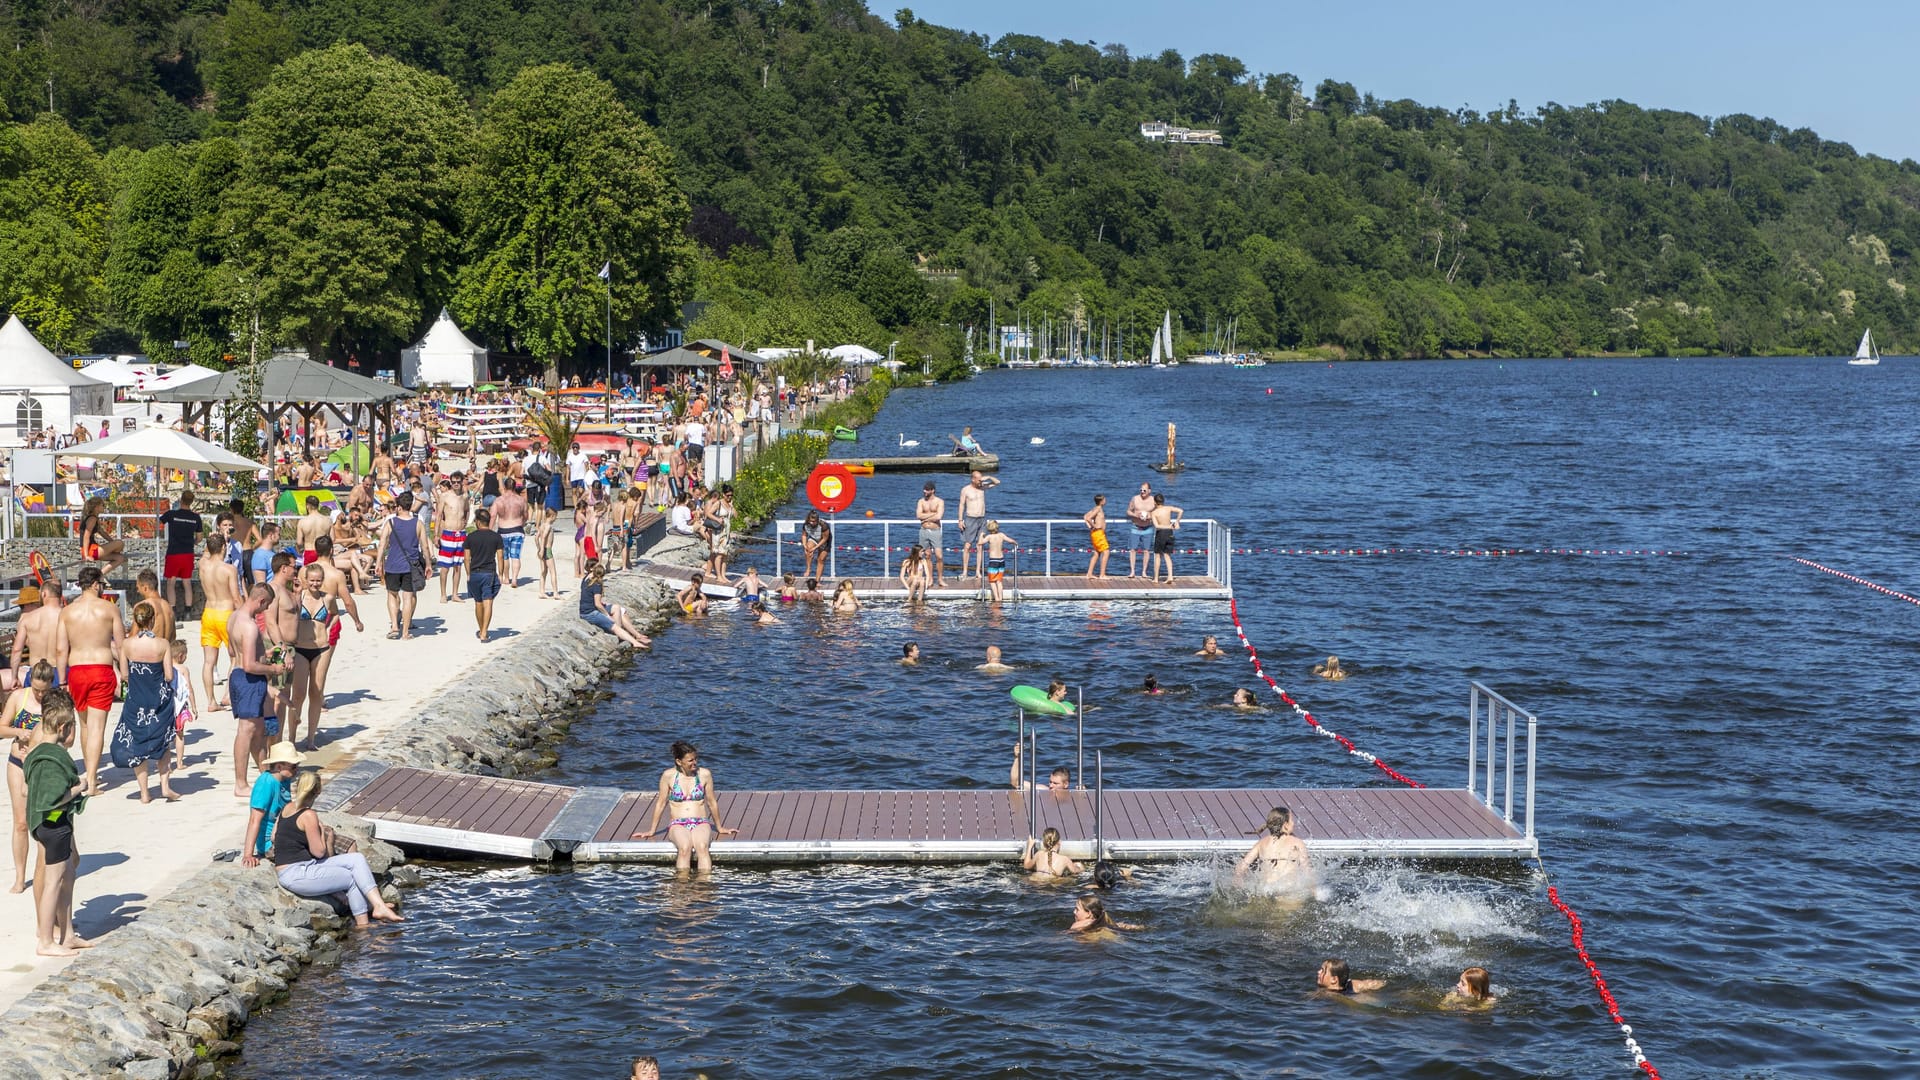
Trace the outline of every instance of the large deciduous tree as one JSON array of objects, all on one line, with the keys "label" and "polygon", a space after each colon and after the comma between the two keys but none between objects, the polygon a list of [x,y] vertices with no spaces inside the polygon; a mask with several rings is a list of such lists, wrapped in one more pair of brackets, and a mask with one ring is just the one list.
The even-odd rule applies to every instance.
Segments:
[{"label": "large deciduous tree", "polygon": [[0,309],[20,316],[52,350],[70,352],[82,351],[94,329],[104,292],[99,270],[109,215],[101,161],[87,142],[56,116],[44,113],[29,125],[0,128]]},{"label": "large deciduous tree", "polygon": [[452,83],[348,44],[302,54],[283,65],[254,97],[241,131],[244,160],[223,212],[232,289],[241,307],[255,305],[278,338],[302,342],[317,359],[344,339],[396,341],[413,333],[433,305],[448,293],[457,245],[454,227],[458,196],[471,148],[470,122]]},{"label": "large deciduous tree", "polygon": [[610,262],[612,316],[617,332],[670,324],[687,284],[694,248],[686,236],[689,204],[673,179],[669,152],[649,128],[619,101],[611,87],[595,76],[564,64],[526,69],[489,102],[483,118],[472,179],[463,203],[468,256],[453,306],[463,321],[510,340],[554,371],[559,359],[602,337],[607,299],[599,271]]}]

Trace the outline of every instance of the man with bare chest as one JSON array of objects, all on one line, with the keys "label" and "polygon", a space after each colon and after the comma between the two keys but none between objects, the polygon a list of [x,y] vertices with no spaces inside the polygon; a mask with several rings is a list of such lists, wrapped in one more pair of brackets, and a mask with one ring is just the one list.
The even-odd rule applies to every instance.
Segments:
[{"label": "man with bare chest", "polygon": [[217,662],[227,643],[227,624],[240,599],[240,580],[237,566],[223,559],[226,541],[219,533],[208,538],[206,545],[207,554],[199,569],[199,578],[205,598],[205,606],[201,614],[200,642],[203,652],[202,673],[208,711],[217,711],[228,707],[222,685],[217,682]]},{"label": "man with bare chest", "polygon": [[58,625],[56,664],[61,674],[61,684],[69,689],[81,726],[85,794],[96,795],[100,792],[98,769],[105,738],[105,725],[124,674],[124,657],[121,648],[124,632],[117,605],[102,598],[106,582],[103,571],[95,565],[81,568],[75,580],[82,593],[62,611]]},{"label": "man with bare chest", "polygon": [[332,525],[331,517],[321,510],[319,498],[310,495],[305,498],[305,513],[296,524],[296,535],[302,556],[302,565],[312,564],[317,558],[315,542],[320,537],[329,535]]},{"label": "man with bare chest", "polygon": [[450,576],[454,601],[460,601],[461,581],[464,572],[466,531],[470,516],[470,497],[467,492],[463,473],[455,472],[448,483],[441,485],[436,494],[435,502],[439,541],[436,563],[442,603],[447,602]]}]

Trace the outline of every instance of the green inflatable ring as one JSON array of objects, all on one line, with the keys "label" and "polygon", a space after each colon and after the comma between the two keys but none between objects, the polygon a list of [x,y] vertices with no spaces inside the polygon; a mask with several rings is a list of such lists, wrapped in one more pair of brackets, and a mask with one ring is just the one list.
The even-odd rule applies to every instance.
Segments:
[{"label": "green inflatable ring", "polygon": [[1016,685],[1010,691],[1011,698],[1018,706],[1027,712],[1047,715],[1071,715],[1075,708],[1067,702],[1050,700],[1046,691],[1032,686]]}]

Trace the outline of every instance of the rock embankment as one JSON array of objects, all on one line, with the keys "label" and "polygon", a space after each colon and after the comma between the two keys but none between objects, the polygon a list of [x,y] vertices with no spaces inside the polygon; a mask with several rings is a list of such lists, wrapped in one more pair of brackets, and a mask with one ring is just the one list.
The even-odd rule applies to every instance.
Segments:
[{"label": "rock embankment", "polygon": [[[469,671],[460,682],[431,698],[413,717],[378,741],[362,755],[395,766],[454,770],[483,775],[516,776],[554,765],[553,745],[565,735],[584,702],[631,650],[612,636],[578,619],[575,595],[557,601],[565,610],[498,642],[499,657]],[[673,587],[658,579],[628,572],[607,577],[603,593],[608,604],[625,604],[644,633],[664,619],[672,603]]]},{"label": "rock embankment", "polygon": [[[334,956],[345,936],[359,932],[326,901],[302,899],[282,889],[270,864],[247,868],[228,862],[210,865],[52,976],[0,1017],[7,1036],[0,1076],[15,1078],[123,1077],[144,1080],[215,1076],[220,1058],[238,1049],[233,1038],[254,1009],[282,995],[304,964]],[[390,902],[398,900],[395,884],[412,876],[399,849],[373,839],[361,818],[325,815],[339,835],[356,839]]]},{"label": "rock embankment", "polygon": [[[162,1079],[215,1077],[220,1059],[238,1049],[234,1039],[253,1011],[284,993],[305,964],[334,957],[351,926],[330,903],[297,898],[280,887],[271,867],[216,863],[199,873],[43,983],[0,1017],[7,1043],[0,1080],[83,1077]],[[497,655],[436,696],[363,754],[390,764],[508,776],[553,764],[551,744],[563,736],[582,702],[630,649],[576,617],[574,596],[556,602],[557,612],[500,641]],[[365,819],[325,814],[340,835],[356,838],[391,902],[398,902],[396,886],[418,883],[399,848],[373,840]],[[618,574],[605,581],[606,601],[627,605],[643,630],[663,620],[673,601],[670,584],[637,574]],[[697,565],[706,552],[700,546],[670,539],[654,557]]]}]

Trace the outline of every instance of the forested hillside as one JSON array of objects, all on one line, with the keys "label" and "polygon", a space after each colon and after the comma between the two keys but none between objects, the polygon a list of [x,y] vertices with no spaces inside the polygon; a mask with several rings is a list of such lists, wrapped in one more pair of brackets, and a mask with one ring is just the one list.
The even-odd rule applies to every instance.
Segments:
[{"label": "forested hillside", "polygon": [[[683,300],[707,301],[700,328],[763,344],[849,338],[949,353],[959,327],[1016,311],[1146,328],[1168,307],[1188,330],[1236,318],[1244,347],[1337,347],[1360,357],[1619,352],[1846,352],[1869,325],[1889,351],[1919,349],[1920,170],[1750,116],[1706,118],[1621,103],[1473,113],[1377,99],[1345,83],[1252,73],[1230,56],[1129,55],[1125,49],[1012,35],[994,41],[841,0],[142,0],[138,2],[0,1],[0,302],[62,348],[192,345],[195,358],[216,360],[252,333],[336,355],[391,352],[445,304],[494,345],[564,359],[597,339],[600,263],[614,261],[616,334],[625,340],[669,322]],[[1225,147],[1147,143],[1138,125],[1152,118],[1221,131]]]}]

